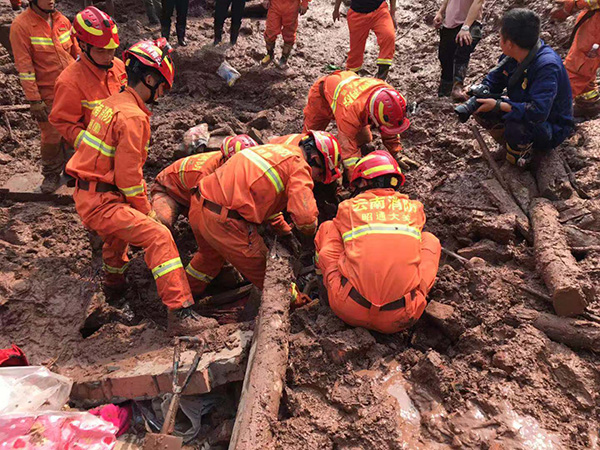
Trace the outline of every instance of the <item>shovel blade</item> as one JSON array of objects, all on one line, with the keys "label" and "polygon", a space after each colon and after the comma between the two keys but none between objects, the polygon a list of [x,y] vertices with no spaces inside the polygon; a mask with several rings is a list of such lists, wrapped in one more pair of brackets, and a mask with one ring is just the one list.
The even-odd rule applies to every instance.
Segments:
[{"label": "shovel blade", "polygon": [[143,450],[179,450],[182,448],[183,442],[182,438],[174,436],[163,434],[150,434],[150,433],[146,435],[143,447],[142,446]]}]

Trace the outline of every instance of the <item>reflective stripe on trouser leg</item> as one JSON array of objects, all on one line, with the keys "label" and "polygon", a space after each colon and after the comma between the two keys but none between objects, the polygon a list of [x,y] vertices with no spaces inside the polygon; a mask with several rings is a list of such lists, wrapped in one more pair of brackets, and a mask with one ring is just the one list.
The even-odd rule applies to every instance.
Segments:
[{"label": "reflective stripe on trouser leg", "polygon": [[95,231],[104,239],[103,258],[106,263],[113,267],[120,267],[119,260],[124,261],[124,253],[128,244],[143,248],[145,261],[148,268],[152,270],[156,283],[158,293],[164,304],[171,310],[193,305],[193,300],[188,282],[173,238],[167,227],[151,219],[125,202],[118,202],[107,200],[114,198],[114,193],[92,193],[81,190],[76,190],[75,200],[77,210],[86,226]]},{"label": "reflective stripe on trouser leg", "polygon": [[391,65],[393,59],[395,47],[395,30],[390,12],[388,7],[387,2],[383,2],[381,6],[374,13],[374,21],[372,28],[376,36],[379,47],[379,53],[377,61],[377,64]]}]

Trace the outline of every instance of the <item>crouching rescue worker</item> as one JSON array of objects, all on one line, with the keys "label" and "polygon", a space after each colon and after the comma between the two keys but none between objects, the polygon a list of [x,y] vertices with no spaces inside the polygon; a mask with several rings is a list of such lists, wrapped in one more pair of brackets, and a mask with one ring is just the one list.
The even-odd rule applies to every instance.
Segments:
[{"label": "crouching rescue worker", "polygon": [[325,130],[330,121],[335,120],[338,130],[338,139],[341,146],[342,161],[349,180],[355,165],[361,157],[360,147],[372,141],[371,127],[379,128],[384,145],[395,157],[399,157],[401,147],[399,134],[408,129],[410,123],[406,116],[406,100],[393,87],[379,79],[363,78],[350,71],[337,71],[318,80],[310,89],[306,106],[304,110],[304,132],[311,130]]},{"label": "crouching rescue worker", "polygon": [[61,72],[71,64],[78,55],[80,50],[78,45],[71,33],[71,25],[66,17],[54,9],[55,0],[31,0],[29,8],[17,16],[10,28],[10,41],[14,55],[15,65],[27,100],[31,106],[30,110],[32,118],[37,121],[41,132],[41,161],[44,178],[41,187],[42,192],[47,193],[53,192],[60,186],[60,175],[66,162],[61,144],[61,135],[48,120],[48,115],[53,105],[55,83]]},{"label": "crouching rescue worker", "polygon": [[135,44],[123,54],[129,83],[121,92],[111,96],[93,110],[90,124],[81,137],[79,146],[67,166],[67,172],[77,180],[74,196],[76,209],[86,227],[98,233],[103,239],[104,284],[109,292],[123,290],[126,284],[125,273],[128,263],[128,244],[144,248],[146,262],[154,277],[160,297],[169,310],[168,328],[171,334],[193,334],[207,327],[216,325],[216,321],[198,317],[191,309],[193,300],[177,248],[169,230],[157,220],[147,197],[142,168],[146,160],[150,135],[149,112],[144,103],[153,103],[173,85],[174,67],[165,39],[157,41],[142,41]]},{"label": "crouching rescue worker", "polygon": [[575,117],[592,117],[600,113],[600,94],[596,80],[597,71],[600,66],[600,3],[596,0],[557,0],[558,8],[552,12],[552,17],[558,20],[564,20],[570,15],[577,11],[581,11],[577,19],[571,38],[572,44],[565,60],[565,66],[568,72],[575,104]]},{"label": "crouching rescue worker", "polygon": [[281,55],[278,64],[281,68],[285,68],[296,40],[296,33],[298,26],[298,16],[307,13],[309,0],[266,0],[262,3],[268,10],[265,30],[264,35],[267,53],[260,63],[265,66],[274,60],[274,52],[277,36],[281,34],[284,42]]},{"label": "crouching rescue worker", "polygon": [[321,271],[330,306],[334,313],[349,325],[362,327],[384,333],[394,333],[412,326],[421,316],[426,306],[426,297],[436,278],[441,252],[440,242],[433,234],[422,231],[425,221],[423,205],[398,192],[405,179],[396,161],[385,151],[374,151],[359,161],[354,170],[351,185],[356,189],[354,197],[341,203],[336,217],[320,226],[315,240],[316,252],[316,266]]},{"label": "crouching rescue worker", "polygon": [[523,168],[528,166],[531,161],[534,151],[548,151],[558,146],[571,134],[574,124],[572,112],[572,98],[568,75],[560,57],[555,51],[539,39],[540,29],[540,18],[535,12],[525,9],[514,9],[507,12],[502,19],[500,34],[500,44],[503,54],[497,67],[488,74],[482,84],[493,94],[501,94],[506,88],[509,98],[481,98],[477,100],[481,105],[475,112],[475,118],[483,126],[488,129],[495,140],[506,147],[506,160]]},{"label": "crouching rescue worker", "polygon": [[70,148],[74,149],[90,122],[92,110],[103,100],[118,92],[127,82],[125,67],[122,61],[115,57],[115,52],[119,45],[119,39],[117,27],[112,18],[97,8],[92,6],[78,13],[74,19],[72,31],[78,41],[82,51],[81,57],[61,73],[56,82],[54,104],[49,118],[50,122],[60,133]]},{"label": "crouching rescue worker", "polygon": [[223,141],[220,152],[218,151],[196,154],[178,160],[166,168],[158,174],[151,189],[151,205],[159,220],[171,229],[179,215],[183,213],[187,214],[193,190],[204,177],[212,173],[229,159],[234,154],[244,149],[258,145],[249,135],[239,135],[232,137],[228,137]]},{"label": "crouching rescue worker", "polygon": [[291,231],[281,214],[285,208],[290,215],[296,228],[304,234],[311,236],[316,232],[318,211],[313,193],[313,181],[332,183],[341,176],[339,169],[339,153],[333,141],[318,135],[312,137],[314,143],[300,147],[281,145],[263,145],[246,149],[236,154],[222,167],[200,181],[197,194],[192,197],[189,220],[198,244],[198,251],[186,269],[193,294],[200,294],[219,272],[225,261],[229,262],[254,285],[262,289],[265,275],[267,248],[256,228],[265,221],[281,219],[274,227],[277,233],[290,235]]}]

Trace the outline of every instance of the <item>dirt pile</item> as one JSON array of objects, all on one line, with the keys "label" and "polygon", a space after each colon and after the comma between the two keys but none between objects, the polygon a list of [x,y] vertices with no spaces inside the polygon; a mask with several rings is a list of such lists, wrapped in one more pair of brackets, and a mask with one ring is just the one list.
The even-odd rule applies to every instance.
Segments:
[{"label": "dirt pile", "polygon": [[[391,337],[347,327],[323,305],[296,310],[291,317],[290,356],[276,437],[278,448],[521,448],[598,448],[600,361],[595,353],[573,350],[555,342],[528,323],[510,313],[516,305],[552,314],[552,305],[505,282],[507,278],[546,293],[543,282],[536,273],[533,249],[515,229],[515,217],[500,212],[489,200],[479,182],[493,177],[469,130],[454,120],[451,102],[435,97],[439,75],[436,32],[430,26],[439,2],[399,0],[397,54],[389,81],[417,105],[410,129],[403,138],[404,152],[420,165],[407,173],[406,193],[424,202],[428,229],[437,235],[445,246],[473,260],[468,268],[444,256],[430,299],[446,306],[446,319],[424,318],[411,330]],[[99,284],[101,261],[72,207],[41,203],[19,204],[3,201],[0,211],[0,347],[16,341],[35,363],[49,363],[56,369],[123,357],[167,345],[165,312],[139,250],[133,250],[129,279],[132,286],[114,321],[85,338],[80,334],[91,305],[104,301]],[[329,63],[343,65],[349,39],[345,22],[332,24],[330,2],[314,0],[307,15],[300,20],[299,39],[286,72],[257,65],[263,51],[263,20],[245,20],[238,46],[211,58],[212,20],[197,4],[198,17],[190,19],[187,48],[176,50],[177,78],[173,93],[153,108],[151,148],[145,172],[148,181],[169,162],[186,129],[205,121],[215,134],[240,133],[253,124],[267,136],[299,132],[307,90]],[[576,134],[561,149],[585,198],[555,201],[572,247],[600,246],[599,168],[600,119],[579,126]],[[0,183],[13,174],[39,170],[38,129],[26,112],[6,113],[14,138],[0,119]],[[485,36],[474,55],[468,81],[479,81],[499,54],[497,28],[502,12],[512,6],[529,6],[548,18],[549,3],[527,2],[490,2],[484,15]],[[148,27],[142,3],[126,1],[117,13],[123,48],[139,37],[158,37],[158,27]],[[0,104],[24,102],[16,73],[0,48]],[[597,247],[575,253],[581,267],[597,287],[600,276]],[[573,21],[563,25],[544,23],[544,39],[562,52]],[[243,76],[229,89],[212,66],[224,56]],[[177,225],[175,237],[185,263],[189,260],[195,244],[184,220]],[[374,36],[367,43],[365,67],[374,74],[377,49]],[[0,7],[3,24],[14,15],[5,2]],[[600,316],[600,305],[596,300],[587,309],[589,314]],[[76,12],[76,3],[59,4],[70,16]]]}]

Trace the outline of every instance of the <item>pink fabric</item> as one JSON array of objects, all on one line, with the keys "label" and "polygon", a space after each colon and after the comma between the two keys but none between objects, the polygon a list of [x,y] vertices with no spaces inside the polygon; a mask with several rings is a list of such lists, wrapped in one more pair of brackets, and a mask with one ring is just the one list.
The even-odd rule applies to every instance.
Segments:
[{"label": "pink fabric", "polygon": [[[454,28],[463,24],[467,17],[470,8],[474,0],[449,0],[447,7],[443,25],[446,28]],[[480,21],[482,17],[481,10],[479,16],[476,20]]]},{"label": "pink fabric", "polygon": [[118,427],[117,437],[123,434],[130,428],[132,416],[132,410],[130,405],[122,407],[112,404],[108,404],[88,411],[89,413],[100,417],[106,421]]}]

